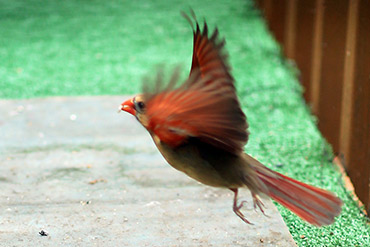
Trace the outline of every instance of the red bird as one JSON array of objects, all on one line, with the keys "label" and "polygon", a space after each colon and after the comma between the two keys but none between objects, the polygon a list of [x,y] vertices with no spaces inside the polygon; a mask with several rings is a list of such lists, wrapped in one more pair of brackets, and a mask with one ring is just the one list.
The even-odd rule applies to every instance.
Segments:
[{"label": "red bird", "polygon": [[[157,78],[157,88],[150,92],[145,92],[122,103],[118,109],[131,113],[148,130],[160,152],[171,166],[203,184],[216,187],[227,188],[234,192],[233,210],[244,222],[250,223],[240,210],[245,202],[237,203],[238,189],[246,187],[251,191],[255,208],[258,207],[263,212],[262,203],[258,196],[267,195],[287,208],[309,223],[318,226],[331,224],[341,211],[342,201],[332,193],[293,179],[267,168],[258,161],[244,152],[244,147],[248,140],[247,123],[236,94],[234,83],[227,60],[227,56],[224,49],[225,41],[219,39],[217,27],[209,38],[208,33],[208,28],[205,22],[202,32],[193,14],[196,25],[193,29],[194,45],[191,71],[188,79],[180,86],[176,88],[177,73],[175,72],[167,86],[163,88],[162,77]],[[188,16],[184,15],[191,24],[192,22]]]}]

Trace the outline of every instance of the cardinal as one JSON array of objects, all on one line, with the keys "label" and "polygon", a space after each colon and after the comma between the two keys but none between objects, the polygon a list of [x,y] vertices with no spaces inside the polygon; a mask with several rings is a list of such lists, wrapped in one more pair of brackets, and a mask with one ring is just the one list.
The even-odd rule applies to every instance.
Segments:
[{"label": "cardinal", "polygon": [[192,24],[193,32],[193,51],[191,68],[189,77],[180,86],[176,86],[178,71],[173,74],[168,83],[164,83],[163,76],[159,73],[156,80],[155,87],[150,90],[147,88],[143,93],[125,101],[119,106],[119,111],[124,111],[133,115],[146,129],[150,134],[157,148],[171,166],[203,184],[210,186],[229,189],[234,193],[233,204],[233,212],[245,222],[251,224],[241,211],[245,201],[238,203],[238,189],[243,188],[249,189],[253,198],[254,208],[258,208],[264,214],[263,205],[260,197],[267,196],[286,207],[304,220],[316,226],[328,225],[333,223],[335,217],[340,214],[342,201],[331,192],[306,184],[269,169],[254,158],[244,152],[244,147],[248,140],[248,125],[237,96],[232,75],[225,50],[225,40],[219,38],[219,33],[217,28],[209,35],[208,26],[204,20],[202,31],[192,11],[192,18],[183,13],[184,17]]}]

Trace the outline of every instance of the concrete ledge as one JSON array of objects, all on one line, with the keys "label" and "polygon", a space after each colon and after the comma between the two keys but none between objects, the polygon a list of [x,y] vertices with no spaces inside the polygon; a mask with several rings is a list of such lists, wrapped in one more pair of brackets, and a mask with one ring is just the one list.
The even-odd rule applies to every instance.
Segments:
[{"label": "concrete ledge", "polygon": [[[226,190],[216,189],[201,185],[170,167],[159,154],[148,134],[131,115],[115,113],[118,106],[127,96],[103,96],[101,97],[64,97],[24,100],[0,100],[0,232],[1,246],[75,246],[285,246],[296,246],[277,209],[269,200],[265,201],[268,217],[252,210],[252,201],[244,211],[247,216],[256,225],[246,225],[232,211],[232,193]],[[39,230],[45,230],[49,236],[40,236]],[[244,194],[250,202],[249,192],[244,190]]]}]

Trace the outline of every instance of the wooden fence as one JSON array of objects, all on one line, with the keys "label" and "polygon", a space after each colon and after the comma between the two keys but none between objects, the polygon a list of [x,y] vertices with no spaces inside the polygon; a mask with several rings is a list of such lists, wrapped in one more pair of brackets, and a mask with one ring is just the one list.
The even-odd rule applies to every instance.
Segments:
[{"label": "wooden fence", "polygon": [[367,212],[370,213],[370,0],[256,0],[257,5],[262,11],[270,29],[282,46],[284,55],[294,60],[300,71],[300,80],[305,89],[304,97],[319,120],[318,125],[323,135],[331,144],[346,170],[355,188],[356,193],[365,206]]}]

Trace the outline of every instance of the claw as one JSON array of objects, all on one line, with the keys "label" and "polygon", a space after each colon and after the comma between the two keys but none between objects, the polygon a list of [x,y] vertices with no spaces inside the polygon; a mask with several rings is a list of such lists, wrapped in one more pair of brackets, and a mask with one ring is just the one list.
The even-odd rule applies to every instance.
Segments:
[{"label": "claw", "polygon": [[[247,202],[248,201],[243,201],[238,204],[237,200],[238,194],[238,189],[234,189],[230,188],[230,190],[234,192],[233,209],[234,213],[245,222],[248,224],[254,225],[249,221],[248,221],[240,210]],[[257,207],[266,217],[270,217],[269,216],[265,214],[264,210],[265,206],[263,202],[259,199],[258,195],[253,192],[252,191],[253,205],[253,206],[256,211]]]},{"label": "claw", "polygon": [[263,214],[264,215],[267,217],[268,217],[270,216],[266,215],[263,208],[265,208],[265,206],[263,202],[259,199],[258,195],[256,195],[256,194],[252,192],[253,202],[254,209],[256,210],[258,206],[259,209]]},{"label": "claw", "polygon": [[240,203],[239,204],[237,207],[238,211],[239,210],[245,205],[243,204],[247,204],[247,201],[244,200]]},{"label": "claw", "polygon": [[254,224],[249,221],[248,221],[240,210],[244,205],[248,201],[243,201],[238,205],[237,201],[238,189],[229,189],[232,190],[234,193],[233,210],[236,215],[246,223],[249,224],[253,225]]}]

